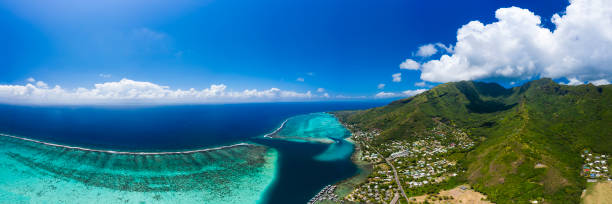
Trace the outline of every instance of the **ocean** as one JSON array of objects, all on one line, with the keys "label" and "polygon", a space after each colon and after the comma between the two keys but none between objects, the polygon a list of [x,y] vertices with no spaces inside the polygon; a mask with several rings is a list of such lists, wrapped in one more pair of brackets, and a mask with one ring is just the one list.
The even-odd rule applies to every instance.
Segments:
[{"label": "ocean", "polygon": [[[22,199],[33,201],[54,197],[58,202],[71,196],[70,189],[86,188],[91,191],[81,196],[101,203],[119,199],[128,203],[161,203],[173,201],[184,203],[305,203],[324,186],[347,178],[357,173],[358,169],[349,159],[353,145],[342,139],[350,135],[327,111],[363,109],[385,105],[380,102],[318,102],[314,103],[270,103],[203,105],[157,106],[55,106],[49,107],[0,105],[0,133],[7,135],[32,139],[56,144],[93,149],[132,152],[170,152],[196,150],[243,143],[248,146],[187,154],[147,155],[113,154],[55,147],[4,137],[0,141],[2,148],[0,159],[6,168],[0,169],[0,197],[16,200]],[[292,138],[263,138],[266,134],[274,132],[284,121],[288,121],[278,135]],[[329,142],[312,142],[309,138],[329,139]],[[116,179],[111,181],[103,181],[108,177]]]}]

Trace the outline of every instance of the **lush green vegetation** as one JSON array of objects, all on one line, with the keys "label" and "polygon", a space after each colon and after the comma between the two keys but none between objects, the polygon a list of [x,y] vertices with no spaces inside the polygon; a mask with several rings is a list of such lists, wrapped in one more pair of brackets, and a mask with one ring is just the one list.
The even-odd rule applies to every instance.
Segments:
[{"label": "lush green vegetation", "polygon": [[[394,140],[409,140],[412,136],[421,134],[434,125],[433,118],[439,118],[467,130],[472,138],[481,142],[476,148],[465,155],[461,162],[467,169],[463,179],[467,180],[476,190],[486,194],[491,201],[498,203],[524,203],[536,199],[556,203],[580,203],[580,194],[586,183],[580,176],[581,164],[580,151],[586,147],[600,153],[612,154],[612,85],[599,86],[589,85],[571,86],[559,85],[548,78],[529,82],[522,86],[506,89],[496,84],[466,81],[443,84],[416,96],[392,102],[387,106],[361,111],[342,112],[336,114],[343,121],[365,130],[380,129],[382,134],[374,141],[379,144]],[[536,164],[545,165],[545,168],[535,168]]]}]

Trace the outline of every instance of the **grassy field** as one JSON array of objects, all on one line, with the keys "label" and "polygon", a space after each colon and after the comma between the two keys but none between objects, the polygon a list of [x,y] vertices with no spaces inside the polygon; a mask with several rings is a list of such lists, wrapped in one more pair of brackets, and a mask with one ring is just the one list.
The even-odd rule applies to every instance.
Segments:
[{"label": "grassy field", "polygon": [[[449,204],[457,204],[461,203],[478,204],[490,204],[491,202],[486,200],[485,201],[486,197],[480,193],[468,188],[464,190],[459,186],[449,190],[440,191],[436,196],[437,199],[431,199],[434,197],[429,195],[418,196],[410,198],[411,202],[419,203],[423,203],[425,200],[429,203],[436,204],[440,203]],[[452,199],[438,199],[444,197],[452,197]]]}]

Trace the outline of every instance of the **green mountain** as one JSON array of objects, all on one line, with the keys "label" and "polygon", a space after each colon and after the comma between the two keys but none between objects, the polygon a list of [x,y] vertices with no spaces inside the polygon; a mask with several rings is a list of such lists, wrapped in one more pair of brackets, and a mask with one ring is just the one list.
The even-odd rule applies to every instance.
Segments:
[{"label": "green mountain", "polygon": [[468,131],[471,138],[481,141],[476,148],[461,158],[461,163],[467,170],[463,176],[476,190],[486,194],[491,201],[498,203],[527,203],[530,199],[541,198],[552,203],[579,203],[581,194],[586,182],[580,175],[582,164],[581,152],[587,149],[595,152],[608,154],[612,153],[612,85],[596,86],[592,85],[568,86],[558,84],[548,78],[529,82],[519,87],[507,89],[497,84],[467,81],[442,84],[422,94],[392,102],[386,106],[362,111],[351,111],[336,113],[342,121],[364,130],[378,129],[382,132],[373,142],[379,144],[394,140],[405,140],[430,128],[434,125],[433,119],[440,119]]}]

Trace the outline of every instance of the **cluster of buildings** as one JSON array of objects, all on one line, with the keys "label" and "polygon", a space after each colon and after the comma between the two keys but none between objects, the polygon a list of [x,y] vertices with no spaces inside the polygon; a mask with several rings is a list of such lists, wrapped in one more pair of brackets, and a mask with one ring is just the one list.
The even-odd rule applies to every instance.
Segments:
[{"label": "cluster of buildings", "polygon": [[368,181],[362,184],[355,189],[351,194],[347,195],[346,199],[353,202],[364,203],[388,203],[393,200],[395,194],[399,194],[399,188],[395,183],[393,177],[393,173],[390,171],[380,171],[380,170],[375,173],[376,176],[369,178]]},{"label": "cluster of buildings", "polygon": [[396,169],[401,185],[406,193],[419,188],[434,184],[443,182],[457,175],[461,171],[457,166],[455,161],[451,161],[449,156],[456,152],[464,152],[468,151],[475,146],[475,142],[464,132],[459,129],[441,123],[436,127],[431,129],[422,135],[417,135],[408,137],[404,140],[391,142],[384,144],[380,144],[375,146],[371,144],[372,139],[380,134],[376,131],[368,132],[357,132],[353,134],[354,140],[360,144],[362,152],[360,159],[367,161],[373,164],[373,171],[366,182],[356,187],[354,191],[344,198],[350,201],[364,203],[387,203],[393,200],[395,194],[399,193],[400,188],[397,184],[392,170],[385,160],[388,160]]},{"label": "cluster of buildings", "polygon": [[439,183],[451,177],[457,176],[456,162],[450,162],[445,159],[436,158],[430,161],[419,160],[416,165],[411,165],[405,168],[401,177],[400,175],[400,179],[405,182],[407,188],[415,188],[426,185],[431,184]]},{"label": "cluster of buildings", "polygon": [[334,194],[334,189],[335,191],[336,187],[335,185],[328,185],[325,187],[317,194],[312,198],[309,200],[308,204],[312,204],[316,203],[320,201],[329,200],[335,203],[343,203],[343,201],[338,198],[336,194]]},{"label": "cluster of buildings", "polygon": [[582,168],[581,174],[586,178],[588,182],[595,182],[599,180],[610,180],[609,166],[608,162],[609,156],[604,154],[600,154],[592,152],[589,150],[584,150],[581,156],[584,160],[584,164]]},{"label": "cluster of buildings", "polygon": [[[357,141],[366,142],[371,142],[373,139],[374,138],[380,135],[380,131],[375,129],[376,130],[366,131],[353,131],[352,134],[352,138]],[[355,129],[353,125],[344,125],[347,127],[351,130],[353,130]]]}]

